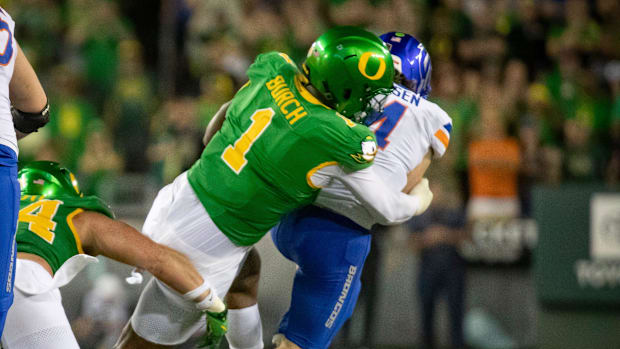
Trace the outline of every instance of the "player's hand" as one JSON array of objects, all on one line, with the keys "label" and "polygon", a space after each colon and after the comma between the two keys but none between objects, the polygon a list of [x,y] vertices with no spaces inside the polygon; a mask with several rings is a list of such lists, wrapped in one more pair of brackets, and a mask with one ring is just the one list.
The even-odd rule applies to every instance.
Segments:
[{"label": "player's hand", "polygon": [[198,348],[218,349],[223,338],[227,331],[228,324],[227,323],[227,310],[219,312],[204,311],[206,319],[206,332],[203,337],[198,344]]},{"label": "player's hand", "polygon": [[409,193],[409,195],[413,195],[417,197],[419,201],[419,206],[417,210],[414,215],[416,216],[424,213],[428,208],[433,198],[433,194],[429,187],[429,182],[427,178],[423,178]]}]

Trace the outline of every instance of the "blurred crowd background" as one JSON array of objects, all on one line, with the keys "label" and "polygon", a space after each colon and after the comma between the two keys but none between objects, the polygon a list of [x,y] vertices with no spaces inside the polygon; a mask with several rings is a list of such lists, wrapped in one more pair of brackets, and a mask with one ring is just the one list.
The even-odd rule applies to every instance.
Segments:
[{"label": "blurred crowd background", "polygon": [[[245,72],[257,54],[271,50],[285,51],[300,64],[309,46],[324,30],[334,25],[358,25],[379,34],[395,30],[410,33],[424,43],[431,56],[433,67],[431,100],[439,104],[454,119],[450,147],[444,159],[432,165],[429,177],[436,195],[434,214],[426,224],[410,224],[405,230],[416,231],[410,245],[419,252],[435,244],[457,244],[467,223],[488,217],[531,218],[531,189],[538,184],[591,183],[620,184],[620,1],[611,0],[144,0],[5,0],[2,5],[16,21],[15,37],[36,70],[48,94],[51,107],[51,124],[20,143],[20,160],[57,160],[75,171],[85,192],[98,194],[112,201],[134,201],[135,186],[161,187],[191,165],[200,156],[203,130],[214,113],[246,80]],[[445,227],[437,230],[437,221]]]},{"label": "blurred crowd background", "polygon": [[192,163],[201,149],[199,136],[212,115],[246,80],[245,71],[256,55],[272,49],[287,52],[299,63],[315,38],[332,25],[359,25],[379,34],[395,30],[411,33],[425,44],[432,57],[433,71],[431,99],[445,109],[454,120],[451,149],[443,164],[453,175],[454,186],[465,200],[472,195],[486,195],[477,185],[480,149],[489,138],[503,139],[501,147],[514,161],[513,178],[505,178],[512,194],[525,198],[532,183],[558,183],[564,181],[619,181],[620,173],[620,4],[613,0],[522,0],[453,0],[275,0],[176,0],[162,1],[26,0],[8,2],[5,6],[17,23],[15,36],[33,64],[48,91],[52,108],[52,124],[22,147],[23,159],[56,159],[78,172],[90,191],[97,191],[97,185],[104,177],[127,173],[146,173],[163,185]]}]

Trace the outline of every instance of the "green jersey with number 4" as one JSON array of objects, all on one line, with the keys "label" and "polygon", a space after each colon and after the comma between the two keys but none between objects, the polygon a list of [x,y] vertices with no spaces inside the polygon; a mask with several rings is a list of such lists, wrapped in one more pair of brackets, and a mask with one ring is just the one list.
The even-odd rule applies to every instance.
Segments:
[{"label": "green jersey with number 4", "polygon": [[95,196],[79,197],[70,196],[48,197],[37,195],[21,195],[20,206],[16,239],[18,252],[24,252],[34,254],[43,258],[50,266],[54,273],[61,267],[63,263],[74,255],[83,253],[81,243],[72,221],[77,214],[86,210],[99,212],[109,217],[114,218],[108,206],[102,200]]},{"label": "green jersey with number 4", "polygon": [[307,82],[294,63],[283,53],[272,52],[260,55],[248,70],[249,82],[237,92],[226,113],[226,121],[204,150],[201,157],[188,172],[188,180],[213,221],[235,244],[245,246],[254,244],[280,221],[282,216],[298,207],[312,203],[319,189],[310,179],[313,173],[323,167],[337,163],[352,171],[366,168],[372,163],[376,150],[376,141],[372,132],[365,126],[355,123],[322,104],[304,86]]}]

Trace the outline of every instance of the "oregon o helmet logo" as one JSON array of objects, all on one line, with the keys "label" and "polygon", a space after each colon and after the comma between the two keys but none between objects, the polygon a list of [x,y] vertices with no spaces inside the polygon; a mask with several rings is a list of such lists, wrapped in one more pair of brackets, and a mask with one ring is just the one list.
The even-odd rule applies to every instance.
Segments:
[{"label": "oregon o helmet logo", "polygon": [[358,64],[358,68],[362,75],[371,80],[377,80],[383,77],[386,69],[386,64],[383,57],[378,57],[380,64],[378,69],[376,73],[371,76],[366,73],[367,64],[369,59],[373,54],[372,52],[365,52],[361,57]]}]

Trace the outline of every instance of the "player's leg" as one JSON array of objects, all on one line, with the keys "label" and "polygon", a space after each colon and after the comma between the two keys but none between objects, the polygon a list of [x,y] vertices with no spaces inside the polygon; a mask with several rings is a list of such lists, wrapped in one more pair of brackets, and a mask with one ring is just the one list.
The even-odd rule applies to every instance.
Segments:
[{"label": "player's leg", "polygon": [[258,251],[253,247],[249,252],[241,269],[226,295],[225,300],[228,310],[228,331],[226,335],[227,340],[231,349],[259,349],[263,348],[262,325],[257,302],[261,263]]},{"label": "player's leg", "polygon": [[[342,325],[352,314],[361,286],[360,277],[364,262],[370,247],[370,236],[365,229],[345,218],[315,207],[307,207],[286,217],[272,233],[272,237],[279,250],[286,256],[298,264],[299,268],[295,276],[290,309],[281,321],[279,331],[289,341],[304,349],[327,348]],[[284,348],[291,344],[283,340],[280,345]]]},{"label": "player's leg", "polygon": [[445,271],[446,273],[446,287],[450,318],[451,343],[453,348],[463,348],[465,344],[464,339],[463,327],[464,315],[465,291],[465,263],[459,254],[456,247],[452,246],[446,246],[447,258]]},{"label": "player's leg", "polygon": [[15,236],[17,220],[19,209],[20,188],[17,179],[17,155],[9,148],[0,144],[0,256],[0,334],[1,336],[8,310],[12,303],[13,299],[13,282],[15,275],[15,263],[16,253]]},{"label": "player's leg", "polygon": [[37,349],[41,348],[56,349],[75,349],[79,347],[63,309],[59,290],[55,289],[41,294],[31,295],[23,291],[31,287],[23,287],[19,285],[30,286],[34,283],[48,285],[52,283],[52,277],[46,270],[37,263],[27,260],[17,260],[17,276],[14,302],[8,313],[5,328],[2,339],[3,346],[12,349]]},{"label": "player's leg", "polygon": [[438,293],[441,287],[441,280],[442,268],[441,259],[436,256],[434,248],[424,248],[421,253],[421,258],[418,275],[418,291],[421,310],[422,334],[423,348],[434,348],[434,317],[435,303],[438,297]]},{"label": "player's leg", "polygon": [[[154,203],[151,212],[159,212],[163,217],[149,213],[144,226],[144,233],[156,241],[183,253],[191,260],[203,278],[213,286],[218,296],[223,297],[227,292],[247,253],[249,248],[236,246],[220,231],[210,218],[192,189],[184,172],[172,184],[161,190]],[[131,328],[128,327],[121,341],[116,346],[120,348],[128,348],[133,342],[129,341],[134,333],[146,341],[162,345],[177,345],[186,341],[204,325],[204,318],[193,302],[184,300],[182,296],[157,280],[152,280],[144,289],[131,319]],[[156,220],[156,225],[150,220]]]}]

